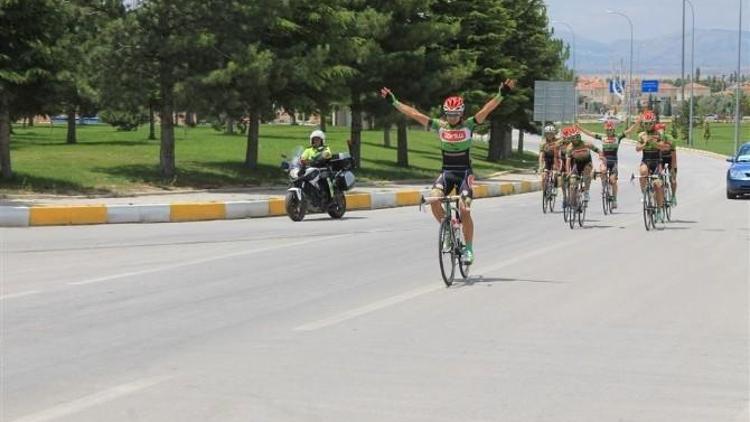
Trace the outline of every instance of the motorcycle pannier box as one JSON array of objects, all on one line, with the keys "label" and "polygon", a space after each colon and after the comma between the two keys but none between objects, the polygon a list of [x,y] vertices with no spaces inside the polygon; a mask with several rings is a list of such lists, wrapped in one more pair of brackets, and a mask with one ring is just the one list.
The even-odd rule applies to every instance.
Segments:
[{"label": "motorcycle pannier box", "polygon": [[329,164],[334,171],[346,170],[350,170],[353,166],[353,161],[351,157],[350,157],[348,153],[337,153],[339,154],[334,154],[329,162]]},{"label": "motorcycle pannier box", "polygon": [[348,190],[352,188],[355,182],[355,178],[354,174],[350,171],[345,171],[336,176],[336,183],[339,188],[344,191]]}]

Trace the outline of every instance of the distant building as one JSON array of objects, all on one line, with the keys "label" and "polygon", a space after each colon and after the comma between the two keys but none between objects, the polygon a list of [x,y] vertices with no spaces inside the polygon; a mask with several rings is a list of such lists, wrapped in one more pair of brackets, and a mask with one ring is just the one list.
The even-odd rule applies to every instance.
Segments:
[{"label": "distant building", "polygon": [[[698,83],[687,83],[684,89],[686,102],[691,98],[691,89],[695,98],[711,95],[711,91],[709,87]],[[677,92],[675,97],[677,101],[682,101],[682,87],[677,87]]]}]

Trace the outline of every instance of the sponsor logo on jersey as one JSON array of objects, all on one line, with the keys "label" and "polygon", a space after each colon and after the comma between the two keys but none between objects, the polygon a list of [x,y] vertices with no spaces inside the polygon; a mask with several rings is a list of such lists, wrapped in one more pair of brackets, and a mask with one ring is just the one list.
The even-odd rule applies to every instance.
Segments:
[{"label": "sponsor logo on jersey", "polygon": [[466,141],[467,137],[467,131],[462,129],[460,130],[443,130],[440,136],[443,141],[451,143]]}]

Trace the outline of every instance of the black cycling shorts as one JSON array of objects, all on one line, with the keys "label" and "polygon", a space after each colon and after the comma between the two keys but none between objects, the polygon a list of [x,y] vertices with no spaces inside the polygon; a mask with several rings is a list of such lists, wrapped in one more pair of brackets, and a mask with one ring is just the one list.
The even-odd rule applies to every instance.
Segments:
[{"label": "black cycling shorts", "polygon": [[554,166],[555,158],[553,157],[549,157],[546,155],[545,154],[544,160],[545,166],[545,170],[553,170]]},{"label": "black cycling shorts", "polygon": [[611,174],[616,175],[618,174],[618,168],[617,170],[618,165],[618,161],[617,159],[611,160],[613,159],[607,159],[606,162],[606,168]]},{"label": "black cycling shorts", "polygon": [[653,174],[657,172],[660,163],[659,159],[652,160],[646,159],[642,161],[642,164],[644,164],[648,167],[649,174]]},{"label": "black cycling shorts", "polygon": [[474,177],[471,169],[465,170],[443,170],[436,180],[433,186],[434,189],[441,189],[444,195],[448,195],[455,187],[457,190],[457,194],[470,198],[473,198],[473,181]]},{"label": "black cycling shorts", "polygon": [[573,159],[572,161],[573,167],[574,172],[579,175],[582,175],[587,165],[592,165],[592,161],[590,157],[588,159],[584,160],[577,160]]},{"label": "black cycling shorts", "polygon": [[661,163],[663,167],[667,166],[671,167],[672,165],[672,155],[662,155],[661,159]]}]

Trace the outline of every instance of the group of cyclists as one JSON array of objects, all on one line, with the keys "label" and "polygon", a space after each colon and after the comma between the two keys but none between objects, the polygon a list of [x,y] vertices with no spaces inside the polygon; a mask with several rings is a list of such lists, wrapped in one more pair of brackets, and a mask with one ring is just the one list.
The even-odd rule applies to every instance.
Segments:
[{"label": "group of cyclists", "polygon": [[[584,182],[584,197],[587,201],[593,167],[592,152],[599,155],[601,161],[600,174],[608,175],[614,197],[613,208],[616,208],[618,151],[621,141],[639,126],[643,130],[638,134],[636,150],[644,154],[640,168],[642,191],[646,186],[646,177],[662,169],[665,164],[669,166],[673,193],[671,197],[672,205],[676,205],[676,153],[674,144],[664,132],[664,125],[657,125],[656,115],[651,111],[644,111],[633,125],[618,135],[615,121],[605,121],[603,134],[594,133],[576,125],[567,126],[559,132],[553,124],[544,127],[544,141],[540,146],[539,163],[543,176],[553,173],[558,187],[563,187],[562,180],[582,177]],[[465,248],[461,257],[467,265],[474,261],[473,241],[474,225],[471,216],[471,205],[474,181],[470,156],[473,129],[485,121],[491,112],[501,105],[503,99],[514,89],[516,81],[508,79],[501,84],[497,93],[472,117],[464,118],[465,106],[463,98],[459,96],[448,97],[442,104],[442,118],[431,118],[413,107],[400,102],[388,87],[381,88],[380,93],[396,110],[417,122],[428,130],[436,131],[440,142],[442,157],[442,169],[432,187],[432,197],[445,197],[455,188],[461,199],[459,208],[465,241]],[[439,202],[431,202],[431,210],[436,220],[441,223],[444,217],[444,210]],[[582,139],[582,132],[602,141],[602,149]],[[663,206],[664,197],[661,187],[657,182],[656,193],[658,205]]]},{"label": "group of cyclists", "polygon": [[[648,176],[668,169],[671,186],[670,206],[677,206],[676,192],[677,156],[674,143],[665,133],[665,126],[658,123],[654,111],[646,110],[639,117],[634,124],[619,134],[616,133],[616,121],[606,120],[603,125],[604,134],[596,133],[577,125],[568,126],[562,129],[559,137],[557,128],[551,124],[544,127],[544,142],[540,145],[539,158],[539,168],[543,182],[549,177],[555,177],[556,186],[573,188],[574,183],[563,183],[568,180],[574,181],[579,177],[584,178],[584,201],[589,199],[588,194],[592,177],[593,164],[591,152],[598,154],[600,161],[599,174],[608,179],[613,197],[612,209],[617,209],[618,177],[618,152],[621,141],[628,136],[637,128],[641,128],[636,140],[636,151],[643,153],[639,171],[641,191],[645,190]],[[661,182],[657,181],[655,185],[656,200],[660,209],[664,204],[664,196]],[[582,140],[582,133],[601,141],[601,149],[590,143]]]}]

